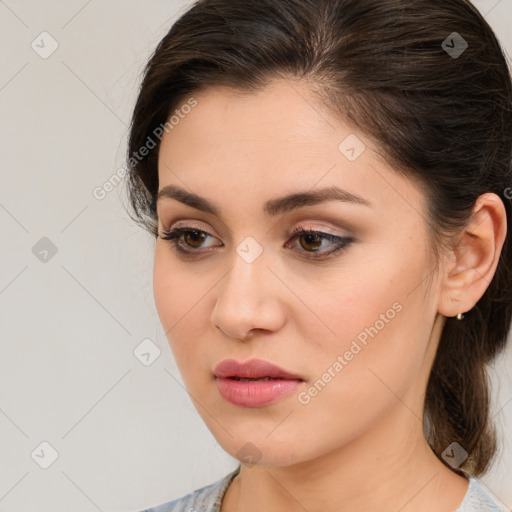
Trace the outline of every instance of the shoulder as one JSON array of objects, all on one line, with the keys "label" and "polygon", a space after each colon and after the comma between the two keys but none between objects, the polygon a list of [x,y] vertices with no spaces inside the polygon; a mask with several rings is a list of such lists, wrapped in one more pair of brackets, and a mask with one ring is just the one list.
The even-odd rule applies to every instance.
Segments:
[{"label": "shoulder", "polygon": [[503,512],[503,511],[494,500],[482,484],[477,478],[471,477],[469,479],[469,484],[467,492],[461,505],[457,508],[455,512]]},{"label": "shoulder", "polygon": [[219,512],[222,499],[229,485],[234,478],[240,471],[240,465],[237,469],[215,482],[194,491],[182,497],[156,506],[140,512]]}]

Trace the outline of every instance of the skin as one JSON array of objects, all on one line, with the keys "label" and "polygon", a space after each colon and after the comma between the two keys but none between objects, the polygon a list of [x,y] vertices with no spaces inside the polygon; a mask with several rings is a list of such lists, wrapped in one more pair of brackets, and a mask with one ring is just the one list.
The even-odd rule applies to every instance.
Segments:
[{"label": "skin", "polygon": [[[303,83],[279,79],[257,93],[240,94],[226,88],[212,87],[193,94],[199,104],[163,137],[159,154],[159,189],[174,184],[206,198],[220,207],[221,217],[200,211],[171,198],[161,198],[157,203],[159,231],[191,225],[212,235],[199,241],[182,236],[182,244],[203,254],[190,259],[177,254],[169,241],[157,238],[154,265],[154,291],[157,310],[185,385],[202,419],[226,452],[240,460],[239,450],[250,441],[258,450],[257,464],[244,464],[224,496],[221,512],[292,511],[353,511],[449,512],[461,504],[469,482],[440,463],[425,440],[421,421],[426,384],[445,319],[471,309],[485,291],[494,274],[506,232],[505,208],[497,195],[485,194],[476,202],[474,220],[460,236],[458,249],[444,252],[437,272],[429,258],[424,194],[416,184],[399,175],[382,160],[367,136],[326,109]],[[213,374],[215,366],[224,359],[264,359],[305,378],[299,392],[309,388],[350,346],[353,340],[397,302],[403,307],[308,404],[300,403],[296,392],[260,409],[236,406],[221,398]],[[267,200],[301,190],[312,190],[333,184],[370,200],[372,206],[330,201],[274,217],[266,216],[261,207]],[[292,239],[288,233],[298,225],[341,236],[350,236],[355,240],[331,258],[308,259],[317,247],[303,237]],[[355,134],[367,147],[355,161],[350,161],[337,148],[348,134]],[[251,235],[264,251],[250,264],[238,255],[235,248]],[[326,239],[320,239],[323,255],[337,246]]]}]

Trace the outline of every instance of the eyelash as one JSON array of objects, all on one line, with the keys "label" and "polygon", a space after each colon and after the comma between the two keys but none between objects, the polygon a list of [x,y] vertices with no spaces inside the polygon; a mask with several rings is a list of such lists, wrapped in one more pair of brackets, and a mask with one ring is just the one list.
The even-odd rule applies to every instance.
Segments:
[{"label": "eyelash", "polygon": [[[304,253],[304,257],[308,259],[324,259],[345,250],[354,240],[349,237],[343,237],[311,229],[306,229],[299,224],[290,235],[291,238],[299,238],[304,235],[315,235],[323,239],[333,243],[338,247],[327,253],[318,251],[298,251]],[[180,239],[185,234],[194,232],[206,235],[215,238],[209,233],[203,230],[191,227],[181,227],[170,231],[164,231],[158,236],[163,240],[168,241],[176,252],[182,255],[190,256],[200,253],[199,249],[185,249]],[[322,256],[305,256],[308,254],[317,254],[318,252]]]}]

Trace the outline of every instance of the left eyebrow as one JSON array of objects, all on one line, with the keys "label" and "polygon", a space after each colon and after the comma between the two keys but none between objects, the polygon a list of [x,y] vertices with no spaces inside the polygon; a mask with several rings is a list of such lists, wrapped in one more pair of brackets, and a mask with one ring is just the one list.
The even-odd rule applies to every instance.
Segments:
[{"label": "left eyebrow", "polygon": [[[274,216],[292,211],[302,207],[314,205],[324,202],[333,200],[371,207],[372,203],[368,200],[360,196],[335,186],[309,191],[299,191],[277,198],[271,199],[264,203],[263,212],[270,216]],[[194,193],[190,192],[175,185],[167,185],[158,192],[156,202],[163,198],[171,198],[191,207],[221,217],[221,209],[209,200]]]}]

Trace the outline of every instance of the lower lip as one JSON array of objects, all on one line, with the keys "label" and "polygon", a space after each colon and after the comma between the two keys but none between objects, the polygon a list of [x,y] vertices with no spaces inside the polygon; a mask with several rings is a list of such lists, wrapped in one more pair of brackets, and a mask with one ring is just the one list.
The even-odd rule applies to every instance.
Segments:
[{"label": "lower lip", "polygon": [[222,397],[231,403],[235,405],[247,407],[260,407],[274,402],[296,390],[304,381],[279,379],[267,381],[255,381],[243,382],[233,379],[216,377],[216,385]]}]

